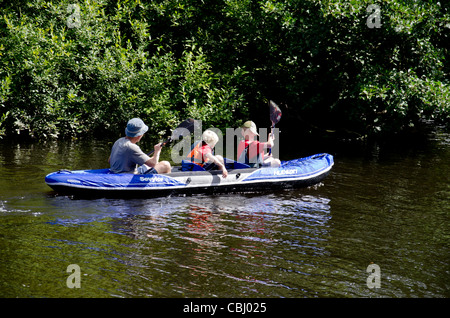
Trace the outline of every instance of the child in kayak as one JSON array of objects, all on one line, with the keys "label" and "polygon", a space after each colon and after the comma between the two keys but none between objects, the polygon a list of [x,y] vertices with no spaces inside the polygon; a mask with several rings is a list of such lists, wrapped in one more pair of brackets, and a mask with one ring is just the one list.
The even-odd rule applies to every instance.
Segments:
[{"label": "child in kayak", "polygon": [[[129,173],[152,174],[159,174],[171,172],[171,164],[167,161],[163,161],[159,162],[159,158],[161,150],[161,143],[154,146],[155,153],[151,158],[143,152],[137,144],[148,130],[148,126],[139,118],[132,118],[127,124],[125,131],[126,136],[119,139],[113,145],[109,159],[110,166],[110,170],[115,173]],[[138,164],[139,168],[135,168]]]},{"label": "child in kayak", "polygon": [[228,172],[225,166],[223,157],[219,155],[216,156],[212,154],[212,150],[215,146],[219,140],[217,134],[211,130],[206,130],[202,135],[202,141],[197,144],[188,155],[188,159],[204,168],[206,170],[213,170],[218,169],[222,171],[223,178],[226,178],[228,176]]},{"label": "child in kayak", "polygon": [[280,160],[272,157],[272,155],[264,154],[264,150],[272,148],[274,145],[274,136],[270,133],[268,136],[268,142],[260,142],[254,139],[255,137],[260,135],[257,132],[256,124],[252,121],[246,121],[242,127],[241,133],[245,139],[239,143],[237,153],[238,160],[236,161],[247,164],[251,167],[257,167],[261,166],[268,167],[279,167],[281,164]]}]

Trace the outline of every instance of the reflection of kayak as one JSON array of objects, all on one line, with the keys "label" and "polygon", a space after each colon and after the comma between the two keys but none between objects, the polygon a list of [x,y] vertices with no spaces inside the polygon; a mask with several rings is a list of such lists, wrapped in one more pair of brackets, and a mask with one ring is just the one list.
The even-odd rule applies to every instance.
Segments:
[{"label": "reflection of kayak", "polygon": [[[315,184],[323,180],[328,174],[334,163],[332,154],[318,154],[309,157],[282,162],[281,166],[277,168],[248,168],[237,162],[226,159],[226,164],[228,172],[228,177],[224,179],[220,170],[204,171],[197,165],[193,170],[190,162],[183,162],[182,167],[173,167],[172,173],[147,175],[137,174],[119,174],[111,173],[109,169],[67,171],[63,170],[46,175],[45,182],[58,193],[85,196],[122,197],[132,196],[137,197],[151,197],[184,194],[201,194],[243,192],[251,192],[265,190],[304,187]],[[184,171],[186,168],[193,171]]]}]

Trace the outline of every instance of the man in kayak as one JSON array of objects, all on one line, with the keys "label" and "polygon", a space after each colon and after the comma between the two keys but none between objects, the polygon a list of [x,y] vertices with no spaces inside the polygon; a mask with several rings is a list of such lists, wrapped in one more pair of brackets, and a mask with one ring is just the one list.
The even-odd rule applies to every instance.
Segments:
[{"label": "man in kayak", "polygon": [[215,146],[219,140],[217,134],[211,130],[206,130],[202,135],[202,141],[197,144],[187,156],[190,161],[195,163],[199,165],[208,171],[213,170],[219,169],[223,172],[222,177],[225,178],[228,176],[228,172],[225,166],[223,157],[219,155],[216,156],[212,154],[212,150]]},{"label": "man in kayak", "polygon": [[238,162],[244,163],[249,165],[252,167],[257,167],[261,166],[268,167],[279,167],[281,164],[280,160],[272,157],[272,155],[264,154],[264,150],[272,148],[274,145],[274,136],[270,133],[268,136],[268,142],[260,142],[254,139],[255,137],[260,135],[257,132],[256,124],[252,121],[246,121],[242,127],[241,133],[245,139],[239,143],[237,152]]},{"label": "man in kayak", "polygon": [[110,166],[110,170],[115,173],[130,173],[153,174],[171,173],[171,164],[167,161],[163,161],[159,162],[159,158],[161,150],[161,143],[154,146],[155,153],[151,158],[143,152],[137,144],[148,130],[148,126],[139,118],[132,118],[127,124],[125,131],[126,136],[119,139],[113,145],[109,159]]}]

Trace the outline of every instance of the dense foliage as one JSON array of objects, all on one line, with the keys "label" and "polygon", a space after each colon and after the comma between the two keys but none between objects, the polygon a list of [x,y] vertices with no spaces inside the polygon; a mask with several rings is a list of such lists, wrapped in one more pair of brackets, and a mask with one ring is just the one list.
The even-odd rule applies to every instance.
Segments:
[{"label": "dense foliage", "polygon": [[318,127],[319,131],[350,131],[358,136],[383,133],[388,134],[417,126],[422,119],[433,119],[448,122],[450,110],[449,55],[450,31],[450,12],[447,4],[435,1],[295,0],[152,0],[63,0],[59,1],[27,0],[0,1],[2,12],[0,23],[0,135],[30,134],[37,137],[84,135],[90,133],[122,133],[127,119],[136,116],[143,118],[153,132],[161,134],[187,117],[203,120],[206,127],[233,127],[250,117],[259,124],[268,126],[268,99],[274,99],[283,109],[282,124],[288,129],[306,132]]}]

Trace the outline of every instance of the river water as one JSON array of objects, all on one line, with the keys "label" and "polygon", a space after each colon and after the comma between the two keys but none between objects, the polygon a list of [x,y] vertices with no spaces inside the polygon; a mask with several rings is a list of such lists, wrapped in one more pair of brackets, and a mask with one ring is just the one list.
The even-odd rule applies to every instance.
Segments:
[{"label": "river water", "polygon": [[[84,200],[55,195],[44,182],[45,174],[61,169],[89,169],[106,167],[112,141],[106,145],[95,141],[31,143],[0,142],[0,297],[286,297],[290,298],[347,297],[449,297],[450,277],[449,259],[450,165],[450,135],[438,130],[429,135],[427,139],[408,143],[328,146],[324,144],[306,149],[283,160],[325,151],[334,155],[335,165],[329,177],[320,184],[309,188],[288,191],[212,196],[170,197],[151,199],[106,199]],[[379,271],[367,272],[368,265],[378,264]],[[70,264],[79,265],[79,272],[67,271]],[[68,282],[79,282],[79,288],[69,288]],[[79,273],[80,281],[73,279],[72,273]],[[380,284],[369,289],[368,282]]]}]

